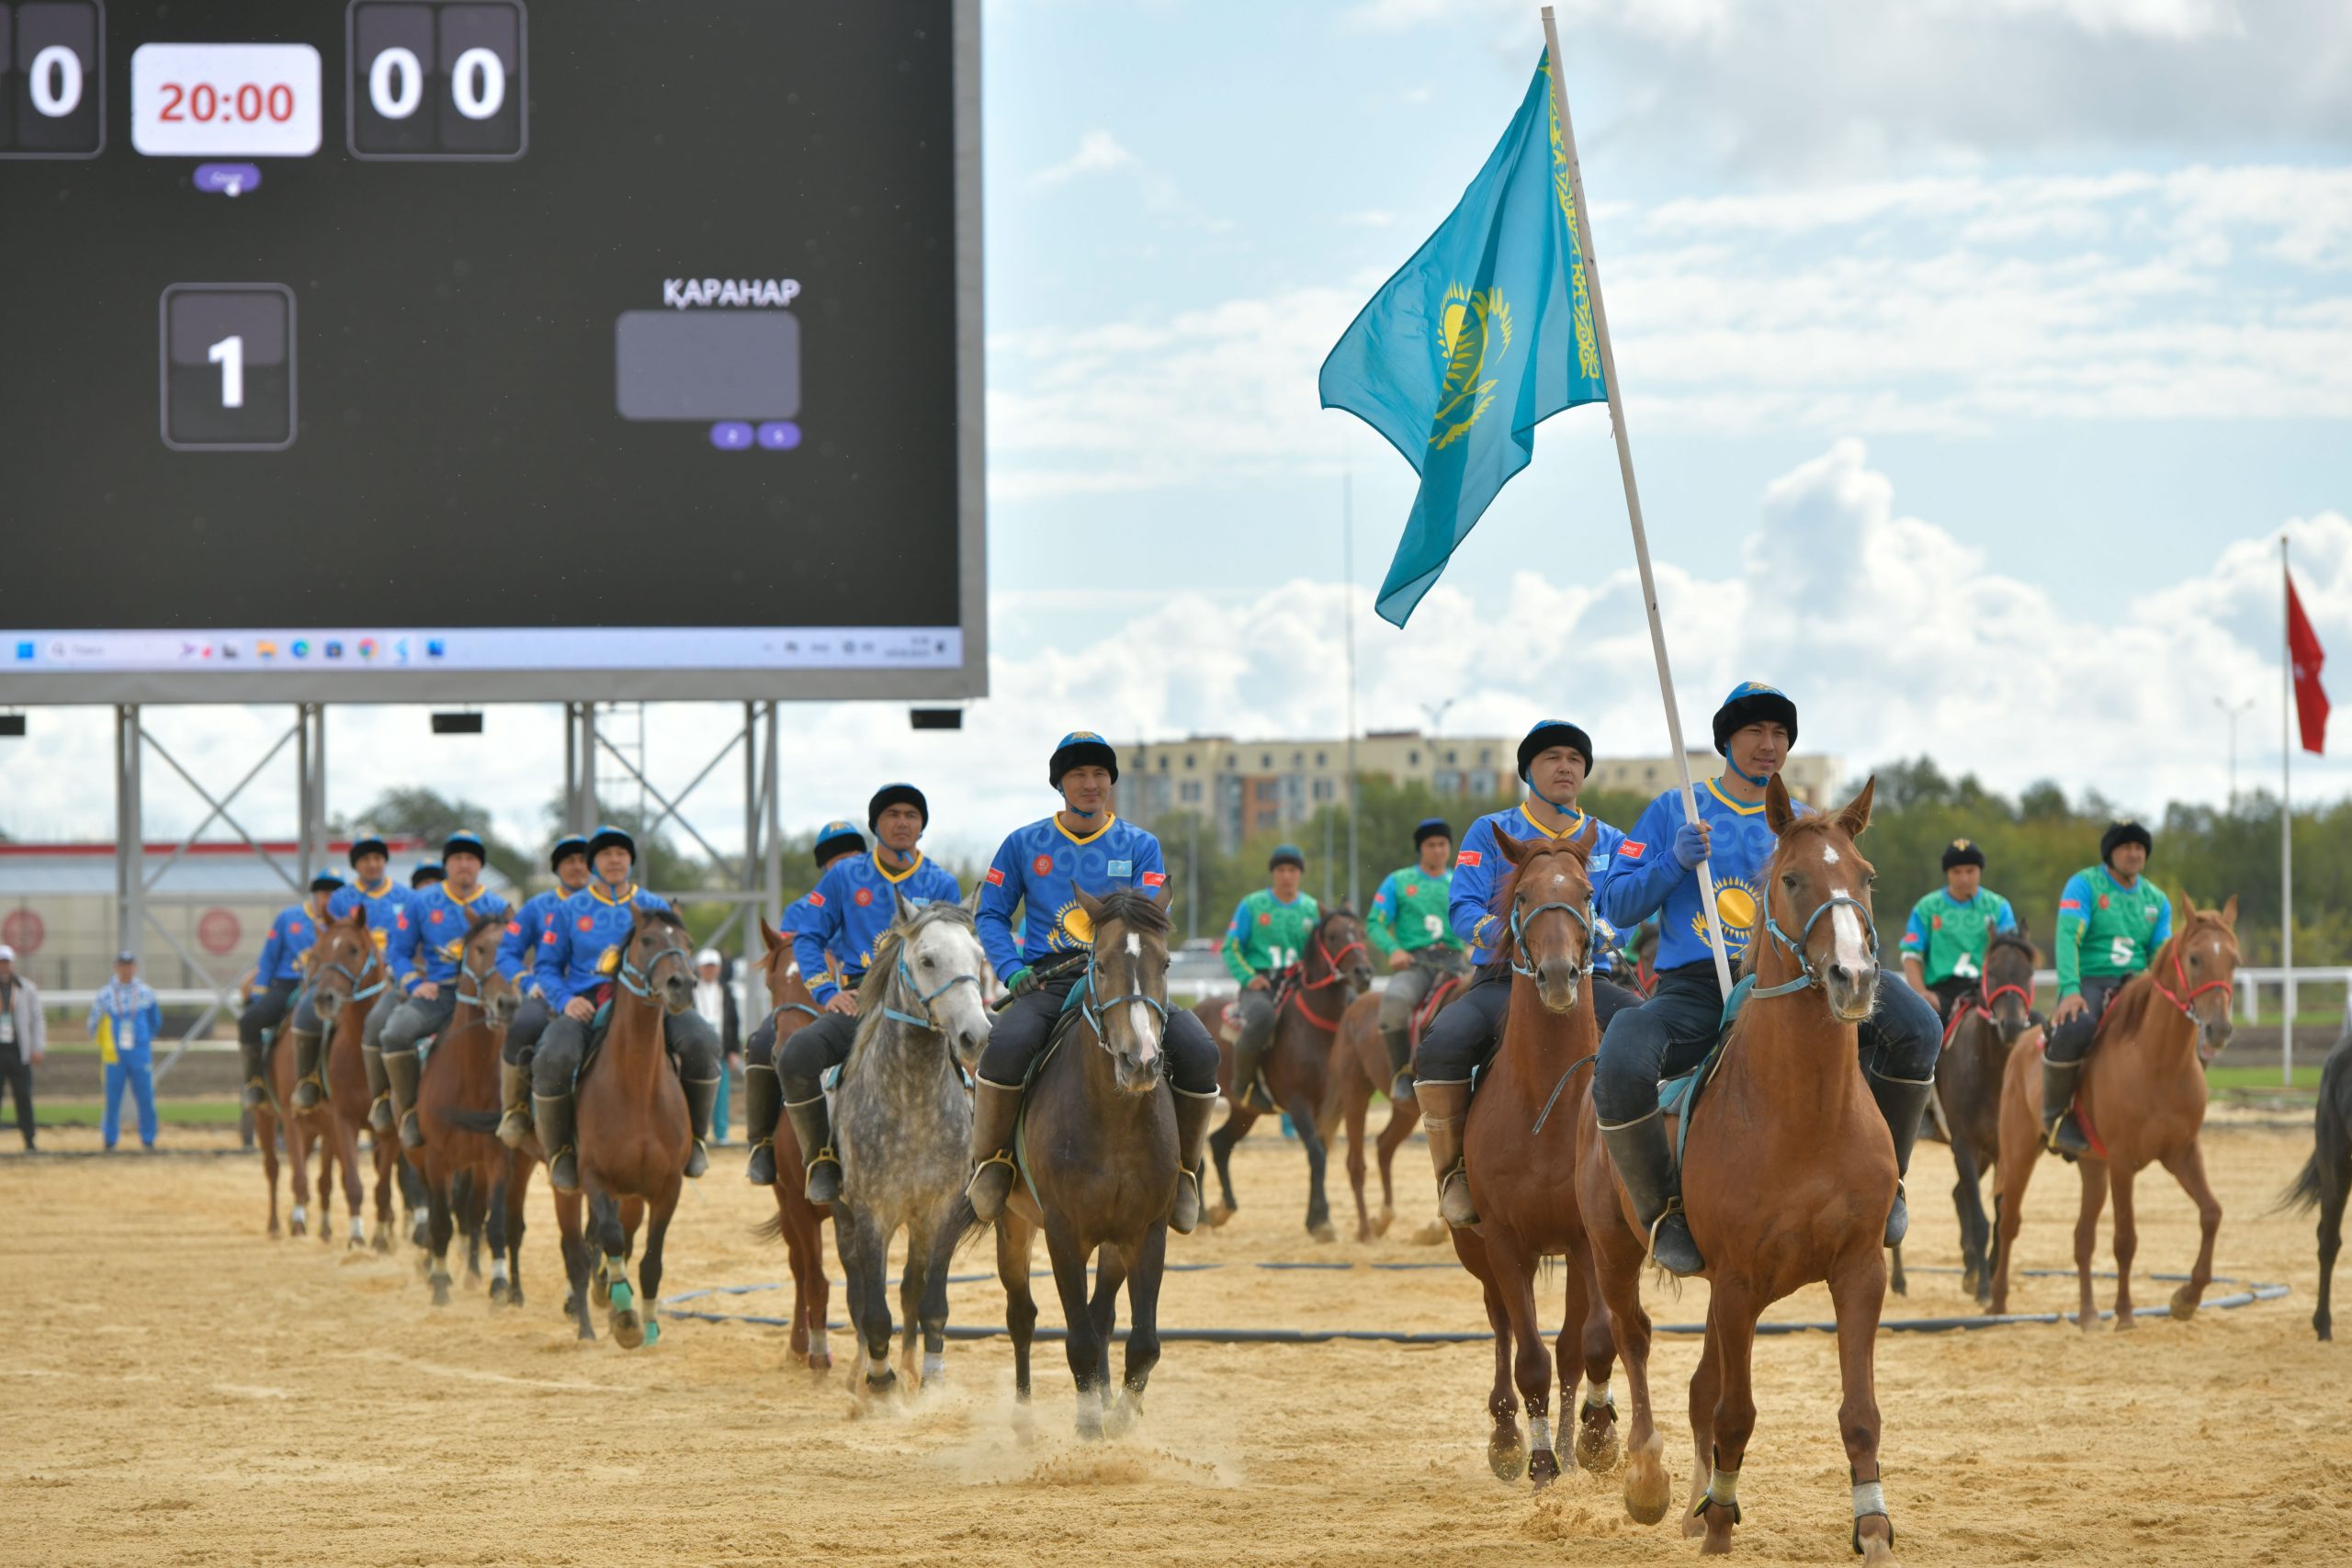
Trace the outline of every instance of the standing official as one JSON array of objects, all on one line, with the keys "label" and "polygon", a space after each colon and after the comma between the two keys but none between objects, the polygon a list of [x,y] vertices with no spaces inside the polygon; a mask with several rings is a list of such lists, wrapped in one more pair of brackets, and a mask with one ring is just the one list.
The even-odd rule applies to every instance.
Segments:
[{"label": "standing official", "polygon": [[36,1142],[31,1069],[45,1057],[45,1020],[38,988],[29,979],[16,973],[14,948],[0,942],[0,1076],[5,1076],[13,1093],[18,1128],[28,1152],[35,1149]]},{"label": "standing official", "polygon": [[128,1085],[135,1099],[141,1140],[145,1149],[153,1150],[158,1130],[153,1093],[152,1049],[162,1022],[161,1006],[153,989],[137,974],[137,954],[126,949],[117,956],[114,979],[92,999],[87,1026],[105,1066],[105,1098],[101,1134],[105,1148],[111,1151],[119,1140],[121,1094]]}]

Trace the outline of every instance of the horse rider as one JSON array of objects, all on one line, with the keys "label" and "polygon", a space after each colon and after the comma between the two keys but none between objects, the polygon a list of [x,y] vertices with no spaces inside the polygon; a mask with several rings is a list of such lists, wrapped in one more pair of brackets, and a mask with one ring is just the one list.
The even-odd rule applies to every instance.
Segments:
[{"label": "horse rider", "polygon": [[242,1062],[246,1078],[241,1101],[247,1111],[260,1107],[266,1099],[266,1070],[264,1034],[282,1025],[304,974],[303,965],[315,942],[317,927],[331,894],[345,886],[343,878],[329,872],[312,876],[304,900],[282,909],[271,922],[237,1026]]},{"label": "horse rider", "polygon": [[[1091,963],[1092,928],[1076,895],[1082,886],[1092,897],[1125,888],[1153,897],[1168,881],[1160,845],[1151,833],[1116,817],[1110,805],[1118,773],[1115,751],[1099,734],[1080,730],[1062,737],[1048,760],[1048,781],[1063,795],[1063,808],[1006,838],[983,878],[977,923],[983,947],[1012,999],[999,1012],[975,1077],[974,1176],[967,1190],[977,1215],[990,1223],[1001,1213],[1017,1170],[1012,1147],[1027,1077],[1069,994]],[[1162,1047],[1173,1094],[1181,1177],[1168,1224],[1178,1234],[1191,1234],[1200,1217],[1202,1142],[1218,1096],[1216,1045],[1190,1009],[1170,1009]],[[1022,909],[1022,936],[1016,941],[1012,928],[1016,908]]]},{"label": "horse rider", "polygon": [[1946,886],[1921,897],[1912,910],[1900,946],[1905,978],[1911,988],[1930,1002],[1948,1025],[1954,1007],[1981,991],[1985,959],[1994,932],[2015,933],[2018,928],[2008,899],[1981,886],[1985,858],[1980,844],[1962,837],[1950,842],[1940,858]]},{"label": "horse rider", "polygon": [[2052,1015],[2042,1066],[2042,1131],[2050,1148],[2071,1159],[2092,1151],[2071,1111],[2081,1067],[2105,1009],[2126,982],[2143,969],[2172,933],[2172,909],[2168,897],[2142,874],[2153,848],[2152,834],[2141,824],[2128,819],[2111,823],[2101,837],[2100,863],[2073,874],[2064,886],[2059,902],[2054,958],[2059,999]]},{"label": "horse rider", "polygon": [[[752,1145],[746,1177],[755,1185],[771,1186],[777,1178],[772,1140],[782,1111],[782,1092],[773,1059],[778,1015],[772,1011],[746,1042],[744,1075],[747,1137]],[[865,852],[866,840],[850,820],[839,819],[827,823],[817,834],[812,852],[820,881],[838,860]],[[820,911],[828,907],[815,887],[785,908],[776,927],[779,935],[791,939],[815,925]],[[842,972],[837,950],[827,947],[822,972],[837,980]]]},{"label": "horse rider", "polygon": [[587,838],[578,833],[567,833],[553,842],[548,862],[559,886],[532,895],[510,916],[496,961],[497,972],[516,983],[523,995],[505,1033],[501,1058],[501,1097],[504,1111],[497,1135],[508,1147],[518,1147],[532,1131],[529,1062],[551,1013],[530,970],[537,946],[552,940],[548,930],[563,900],[587,885],[590,875]]},{"label": "horse rider", "polygon": [[[1463,1159],[1463,1134],[1476,1073],[1495,1055],[1509,1004],[1511,975],[1497,959],[1496,942],[1504,933],[1505,917],[1494,911],[1510,870],[1497,842],[1501,837],[1553,842],[1577,837],[1591,823],[1597,834],[1587,863],[1595,896],[1608,876],[1623,833],[1583,811],[1577,802],[1593,762],[1592,742],[1582,728],[1561,719],[1544,719],[1532,728],[1517,747],[1518,773],[1528,793],[1520,806],[1478,818],[1464,836],[1449,888],[1448,915],[1453,932],[1468,945],[1477,978],[1430,1021],[1411,1066],[1412,1090],[1422,1111],[1444,1218],[1456,1227],[1476,1224]],[[1594,923],[1589,968],[1599,1027],[1640,998],[1608,979],[1614,961],[1600,944],[1598,920]]]},{"label": "horse rider", "polygon": [[1366,928],[1371,946],[1386,957],[1391,973],[1378,1010],[1379,1026],[1392,1072],[1391,1099],[1404,1102],[1413,1098],[1410,1031],[1413,1013],[1442,980],[1466,973],[1467,944],[1452,931],[1448,917],[1453,844],[1450,822],[1434,817],[1420,820],[1414,831],[1415,863],[1396,870],[1385,878],[1372,900]]},{"label": "horse rider", "polygon": [[[355,908],[364,909],[379,965],[411,894],[387,875],[390,850],[381,836],[368,832],[353,840],[346,853],[355,878],[329,897],[324,918],[329,921],[347,919]],[[297,1052],[297,1080],[291,1106],[297,1111],[315,1108],[324,1097],[320,1058],[322,1026],[310,995],[305,992],[294,1010],[293,1036]],[[390,1092],[379,1061],[371,1054],[365,1055],[371,1097],[380,1097]],[[380,987],[390,976],[379,968],[373,976],[371,986]],[[355,984],[355,991],[370,991],[370,986]]]},{"label": "horse rider", "polygon": [[[535,1125],[554,1187],[567,1192],[578,1190],[574,1089],[596,1024],[600,1005],[608,1002],[634,926],[635,909],[669,910],[669,903],[634,883],[637,846],[627,830],[606,824],[596,829],[588,840],[591,878],[560,905],[533,956],[537,986],[553,1015],[540,1038],[531,1066]],[[677,1067],[690,1119],[692,1141],[684,1174],[697,1179],[708,1167],[707,1138],[719,1076],[719,1042],[692,1010],[662,1016],[665,1044]]]},{"label": "horse rider", "polygon": [[[1690,1275],[1704,1268],[1673,1187],[1672,1157],[1657,1098],[1660,1079],[1696,1067],[1721,1032],[1724,999],[1714,970],[1695,868],[1709,861],[1724,941],[1736,968],[1770,905],[1762,880],[1778,841],[1765,818],[1765,790],[1798,737],[1797,709],[1787,694],[1751,681],[1735,688],[1713,716],[1713,738],[1726,766],[1696,795],[1698,819],[1687,820],[1679,790],[1663,792],[1650,804],[1619,850],[1600,898],[1607,916],[1623,930],[1655,913],[1661,914],[1657,989],[1651,999],[1619,1014],[1603,1033],[1592,1092],[1606,1145],[1650,1239],[1653,1258],[1672,1274]],[[1902,1183],[1933,1086],[1941,1032],[1933,1008],[1906,986],[1879,985],[1873,1012],[1858,1030],[1865,1081],[1893,1135],[1899,1184],[1884,1233],[1887,1246],[1900,1243],[1908,1224]]]},{"label": "horse rider", "polygon": [[409,886],[412,892],[419,892],[430,886],[447,881],[447,871],[442,863],[435,862],[423,862],[412,870],[409,880]]},{"label": "horse rider", "polygon": [[1263,1061],[1274,1032],[1277,1011],[1274,986],[1281,974],[1296,966],[1322,916],[1317,899],[1300,890],[1306,869],[1303,854],[1295,845],[1283,844],[1273,849],[1268,863],[1271,886],[1246,895],[1235,909],[1219,951],[1226,965],[1240,987],[1228,1016],[1238,1019],[1233,1084],[1238,1097],[1259,1111],[1277,1109],[1262,1077]]},{"label": "horse rider", "polygon": [[[828,1070],[847,1061],[858,1032],[858,989],[884,932],[897,921],[899,897],[915,906],[961,900],[961,888],[952,874],[926,858],[916,845],[928,825],[928,800],[912,784],[896,783],[883,786],[869,800],[868,826],[877,840],[870,854],[843,856],[831,865],[809,897],[812,913],[794,937],[795,955],[821,1014],[792,1035],[774,1055],[780,1097],[806,1161],[806,1192],[811,1203],[829,1203],[839,1198],[842,1170],[831,1139],[822,1078]],[[842,973],[836,975],[830,965],[837,953]]]},{"label": "horse rider", "polygon": [[470,830],[458,829],[446,840],[442,852],[443,880],[427,885],[413,898],[402,925],[397,929],[387,955],[401,985],[405,998],[390,1011],[379,1033],[379,1047],[390,1089],[390,1112],[404,1146],[421,1148],[424,1141],[414,1109],[421,1069],[418,1043],[445,1030],[453,1016],[464,978],[471,978],[461,971],[468,928],[477,918],[507,916],[511,908],[504,898],[482,886],[480,878],[488,855],[481,840]]}]

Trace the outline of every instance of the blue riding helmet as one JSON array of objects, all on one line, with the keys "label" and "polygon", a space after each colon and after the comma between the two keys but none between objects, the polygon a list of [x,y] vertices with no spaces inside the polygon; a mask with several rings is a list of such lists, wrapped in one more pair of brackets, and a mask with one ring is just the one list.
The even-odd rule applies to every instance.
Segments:
[{"label": "blue riding helmet", "polygon": [[921,790],[908,783],[892,783],[883,786],[870,798],[868,812],[868,830],[878,832],[878,819],[882,811],[894,805],[909,805],[917,809],[927,830],[929,817],[927,800]]},{"label": "blue riding helmet", "polygon": [[1747,682],[1733,689],[1713,717],[1713,731],[1716,750],[1727,758],[1728,737],[1742,728],[1760,721],[1776,720],[1785,728],[1792,748],[1798,738],[1797,707],[1787,695],[1776,688],[1759,682]]},{"label": "blue riding helmet", "polygon": [[367,833],[353,839],[347,852],[350,863],[355,868],[363,855],[372,853],[389,857],[389,847],[384,838],[373,833]]},{"label": "blue riding helmet", "polygon": [[1100,766],[1107,770],[1112,783],[1115,784],[1119,775],[1115,751],[1099,734],[1088,731],[1071,731],[1057,742],[1049,761],[1049,784],[1057,790],[1065,774],[1073,768],[1080,766]]},{"label": "blue riding helmet", "polygon": [[616,846],[628,849],[633,864],[638,857],[638,850],[633,837],[625,829],[617,826],[608,824],[598,827],[590,837],[588,842],[588,852],[592,862],[605,848]]},{"label": "blue riding helmet", "polygon": [[549,861],[549,871],[560,872],[564,860],[576,854],[584,858],[589,855],[589,841],[585,836],[576,833],[567,833],[556,840],[551,848]]},{"label": "blue riding helmet", "polygon": [[1272,852],[1268,862],[1269,870],[1286,864],[1297,867],[1303,872],[1306,864],[1302,852],[1293,844],[1278,845]]},{"label": "blue riding helmet", "polygon": [[1532,761],[1543,752],[1555,747],[1566,746],[1578,752],[1584,760],[1588,776],[1594,764],[1593,746],[1588,733],[1578,726],[1562,719],[1544,719],[1537,723],[1520,742],[1517,753],[1518,775],[1523,784],[1528,783]]},{"label": "blue riding helmet", "polygon": [[820,870],[843,854],[860,852],[866,848],[866,839],[849,820],[836,819],[826,824],[819,831],[813,848],[813,859]]},{"label": "blue riding helmet", "polygon": [[461,829],[452,832],[445,840],[441,858],[445,863],[452,854],[469,853],[485,865],[488,859],[486,849],[481,838],[472,831]]},{"label": "blue riding helmet", "polygon": [[418,864],[411,873],[409,883],[412,889],[419,889],[430,885],[446,881],[446,873],[440,863],[425,862]]},{"label": "blue riding helmet", "polygon": [[1422,820],[1415,827],[1413,838],[1414,847],[1417,852],[1425,841],[1433,837],[1443,837],[1450,840],[1453,838],[1450,823],[1442,818],[1432,817]]},{"label": "blue riding helmet", "polygon": [[331,893],[347,886],[346,880],[334,873],[321,872],[311,878],[308,886],[310,891],[316,893]]}]

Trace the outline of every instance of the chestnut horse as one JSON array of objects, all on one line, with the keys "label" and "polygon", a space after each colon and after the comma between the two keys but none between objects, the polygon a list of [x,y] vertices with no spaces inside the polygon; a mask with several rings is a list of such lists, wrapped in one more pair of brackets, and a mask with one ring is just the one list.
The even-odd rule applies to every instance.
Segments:
[{"label": "chestnut horse", "polygon": [[[508,919],[503,912],[474,918],[462,940],[455,1006],[427,1060],[418,1087],[416,1110],[424,1146],[404,1152],[424,1180],[428,1197],[430,1283],[434,1306],[449,1304],[451,1279],[447,1258],[457,1205],[460,1205],[478,1257],[481,1218],[495,1190],[503,1188],[509,1151],[493,1135],[499,1103],[499,1056],[507,1023],[521,1000],[517,985],[497,972],[496,959]],[[503,1284],[508,1261],[503,1247],[493,1249],[493,1279]],[[493,1125],[484,1131],[478,1116],[459,1120],[460,1112],[489,1111]]]},{"label": "chestnut horse", "polygon": [[[1370,989],[1373,974],[1365,928],[1353,911],[1341,905],[1322,915],[1295,972],[1297,984],[1282,1001],[1263,1065],[1263,1077],[1279,1108],[1287,1114],[1308,1159],[1311,1188],[1305,1226],[1317,1241],[1333,1242],[1326,1189],[1331,1051],[1340,1022],[1351,1000]],[[1192,1009],[1220,1047],[1219,1080],[1231,1111],[1209,1138],[1222,1199],[1205,1213],[1211,1226],[1222,1226],[1238,1212],[1228,1167],[1231,1150],[1263,1112],[1247,1104],[1233,1081],[1234,1053],[1223,1032],[1228,1002],[1213,997]]]},{"label": "chestnut horse", "polygon": [[281,1024],[269,1041],[265,1066],[268,1094],[254,1112],[254,1129],[271,1197],[267,1235],[276,1239],[281,1233],[278,1201],[279,1167],[277,1135],[282,1128],[290,1173],[293,1201],[286,1232],[297,1237],[308,1235],[308,1212],[312,1193],[308,1160],[314,1144],[322,1151],[318,1188],[322,1211],[318,1235],[323,1243],[333,1244],[333,1228],[324,1209],[331,1188],[334,1145],[319,1125],[317,1111],[290,1111],[288,1108],[296,1083],[296,1068],[287,1024]]},{"label": "chestnut horse", "polygon": [[[1463,1134],[1465,1169],[1479,1224],[1450,1232],[1457,1257],[1482,1286],[1496,1340],[1489,1464],[1498,1479],[1514,1479],[1523,1467],[1539,1490],[1560,1474],[1549,1422],[1554,1356],[1544,1341],[1533,1287],[1540,1259],[1565,1253],[1566,1311],[1556,1346],[1561,1386],[1574,1392],[1579,1362],[1596,1394],[1580,1410],[1576,1458],[1588,1470],[1603,1473],[1616,1462],[1618,1444],[1608,1385],[1615,1352],[1608,1318],[1594,1288],[1590,1253],[1575,1189],[1580,1124],[1562,1095],[1572,1078],[1589,1078],[1600,1040],[1589,982],[1594,916],[1587,863],[1599,829],[1589,820],[1579,835],[1558,842],[1497,835],[1497,844],[1514,869],[1498,912],[1508,909],[1508,931],[1497,948],[1514,974],[1498,1052],[1480,1076]],[[1513,1371],[1530,1430],[1522,1443],[1512,1393]]]},{"label": "chestnut horse", "polygon": [[379,943],[368,927],[364,904],[338,919],[321,919],[307,972],[313,1007],[326,1033],[321,1055],[326,1128],[332,1158],[341,1164],[349,1216],[349,1249],[371,1246],[379,1254],[392,1251],[392,1187],[398,1160],[396,1137],[372,1135],[376,1222],[371,1238],[362,1225],[363,1190],[358,1148],[360,1132],[368,1127],[372,1101],[361,1053],[361,1038],[369,1014],[376,1006],[396,1006],[399,1000]]},{"label": "chestnut horse", "polygon": [[[2199,1209],[2201,1243],[2189,1278],[2171,1296],[2170,1314],[2183,1321],[2194,1315],[2210,1280],[2222,1209],[2206,1176],[2199,1140],[2207,1103],[2204,1066],[2228,1042],[2233,1030],[2230,1010],[2239,953],[2234,930],[2238,901],[2233,895],[2219,910],[2201,909],[2184,893],[2178,927],[2142,972],[2115,993],[2099,1021],[2077,1090],[2075,1111],[2096,1154],[2080,1159],[2081,1200],[2074,1241],[2078,1277],[2078,1326],[2086,1333],[2097,1325],[2092,1269],[2098,1223],[2110,1183],[2114,1193],[2115,1325],[2120,1331],[2134,1326],[2130,1277],[2137,1244],[2132,1183],[2144,1166],[2160,1162]],[[2000,1120],[1998,1244],[1989,1312],[2006,1313],[2008,1275],[2026,1190],[2043,1146],[2040,1117],[2042,1035],[2038,1032],[2018,1044],[2007,1063]]]},{"label": "chestnut horse", "polygon": [[[1871,1564],[1891,1562],[1894,1532],[1880,1481],[1873,1348],[1887,1280],[1883,1232],[1898,1185],[1894,1142],[1860,1068],[1857,1027],[1871,1014],[1881,979],[1870,907],[1872,869],[1853,846],[1869,823],[1874,780],[1837,815],[1797,815],[1777,773],[1767,785],[1766,821],[1779,840],[1763,878],[1768,922],[1747,948],[1747,966],[1757,981],[1692,1115],[1680,1168],[1681,1199],[1712,1286],[1702,1356],[1689,1389],[1698,1475],[1709,1477],[1683,1527],[1710,1554],[1728,1551],[1739,1516],[1736,1484],[1755,1421],[1751,1363],[1757,1320],[1767,1305],[1810,1283],[1826,1280],[1835,1312],[1843,1395],[1838,1419],[1853,1481],[1853,1547]],[[1581,1145],[1578,1190],[1633,1404],[1624,1488],[1628,1514],[1644,1524],[1663,1518],[1673,1498],[1647,1385],[1651,1327],[1638,1289],[1647,1240],[1609,1159],[1588,1090],[1578,1111]]]},{"label": "chestnut horse", "polygon": [[[757,1229],[759,1236],[785,1241],[794,1284],[794,1312],[788,1344],[791,1359],[822,1372],[831,1366],[827,1333],[830,1286],[825,1272],[822,1226],[831,1212],[829,1206],[810,1203],[806,1197],[806,1159],[787,1117],[780,1117],[773,1137],[777,1177],[773,1186],[777,1214]],[[766,951],[761,972],[771,1000],[776,1048],[820,1015],[793,954],[792,940],[778,933],[763,917],[760,927]]]},{"label": "chestnut horse", "polygon": [[[1957,1002],[1947,1028],[1936,1074],[1937,1091],[1957,1172],[1953,1194],[1961,1234],[1963,1289],[1982,1303],[1990,1302],[1993,1225],[1982,1199],[1981,1176],[1997,1169],[2002,1084],[2007,1058],[2016,1042],[2032,1026],[2033,976],[2041,956],[2021,924],[2016,931],[1992,933],[1976,993]],[[1894,1249],[1894,1289],[1904,1293],[1901,1247]],[[2002,1190],[1995,1180],[1995,1211],[2002,1205]]]},{"label": "chestnut horse", "polygon": [[[575,1090],[579,1173],[597,1253],[593,1277],[585,1242],[564,1237],[580,1338],[594,1338],[588,1310],[592,1298],[607,1306],[609,1330],[625,1349],[658,1342],[660,1331],[654,1314],[663,1269],[663,1243],[681,1192],[692,1132],[683,1089],[666,1049],[663,1019],[693,1009],[695,976],[684,925],[673,911],[637,907],[611,994],[609,1028],[593,1060],[583,1064]],[[642,1304],[627,1274],[638,1228],[650,1215],[641,1271]]]}]

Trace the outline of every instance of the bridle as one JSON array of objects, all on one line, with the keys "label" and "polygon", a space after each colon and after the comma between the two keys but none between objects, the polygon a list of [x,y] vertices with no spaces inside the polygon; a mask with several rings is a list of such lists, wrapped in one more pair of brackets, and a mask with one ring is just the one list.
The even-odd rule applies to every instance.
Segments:
[{"label": "bridle", "polygon": [[[496,974],[494,964],[488,971],[478,971],[461,956],[458,962],[458,969],[462,977],[455,995],[457,1003],[473,1006],[487,1014],[490,1006],[481,993],[484,982]],[[464,987],[465,981],[471,981],[473,987],[473,994],[469,994]]]},{"label": "bridle", "polygon": [[[1095,950],[1090,946],[1079,1004],[1081,1015],[1105,1051],[1110,1050],[1109,1035],[1105,1023],[1105,1015],[1121,1005],[1141,1004],[1156,1014],[1165,1033],[1170,1012],[1163,998],[1139,990],[1098,999],[1096,980],[1099,970],[1095,961]],[[1165,1072],[1166,1056],[1163,1053],[1156,1065],[1159,1070]],[[1136,982],[1140,986],[1141,965],[1137,964],[1136,969]]]},{"label": "bridle", "polygon": [[1297,1012],[1317,1030],[1328,1034],[1336,1034],[1341,1016],[1326,1021],[1306,1005],[1306,994],[1344,983],[1342,962],[1351,952],[1368,954],[1366,943],[1361,939],[1349,942],[1334,953],[1329,946],[1324,934],[1330,923],[1351,913],[1343,909],[1335,909],[1319,920],[1312,940],[1312,953],[1325,964],[1328,972],[1321,979],[1306,979],[1304,963],[1299,966],[1300,977],[1291,988],[1288,998],[1295,1001]]},{"label": "bridle", "polygon": [[913,933],[910,932],[898,942],[894,983],[915,999],[923,1011],[918,1016],[886,1005],[882,1010],[886,1018],[917,1028],[944,1033],[937,1021],[933,1004],[957,986],[969,984],[978,991],[981,983],[978,974],[969,973],[955,975],[929,993],[922,990],[907,962],[906,948]]},{"label": "bridle", "polygon": [[1878,948],[1878,936],[1871,910],[1859,899],[1841,890],[1831,894],[1808,917],[1797,940],[1792,941],[1781,929],[1775,916],[1767,912],[1766,932],[1792,956],[1800,970],[1798,977],[1773,987],[1758,987],[1750,993],[1752,998],[1759,999],[1797,992],[1811,987],[1826,987],[1826,978],[1813,966],[1806,948],[1815,927],[1826,916],[1839,907],[1853,908],[1862,922],[1866,947],[1874,953]]},{"label": "bridle", "polygon": [[633,995],[650,1001],[653,1000],[652,975],[663,959],[673,955],[691,965],[691,953],[673,941],[657,950],[640,969],[624,955],[618,966],[617,977],[622,987]]},{"label": "bridle", "polygon": [[356,1002],[367,1000],[382,992],[390,983],[389,972],[372,987],[360,989],[360,983],[367,975],[383,967],[381,957],[371,942],[363,938],[362,942],[368,952],[367,959],[356,973],[338,960],[331,959],[319,966],[319,973],[340,973],[350,982],[352,987],[347,999]]},{"label": "bridle", "polygon": [[1567,914],[1584,926],[1589,957],[1596,939],[1590,895],[1582,906],[1558,901],[1547,902],[1526,910],[1514,899],[1509,927],[1512,941],[1512,954],[1510,965],[1514,974],[1532,979],[1538,978],[1537,969],[1521,962],[1525,948],[1525,926],[1546,912],[1559,911]]},{"label": "bridle", "polygon": [[2178,995],[2167,989],[2157,976],[2155,964],[2151,966],[2150,975],[2151,984],[2157,993],[2192,1021],[2201,1023],[2194,1012],[2192,1005],[2199,996],[2213,990],[2232,991],[2233,980],[2227,976],[2189,988],[2179,951],[2180,940],[2176,939],[2166,943],[2166,950],[2170,954],[2177,983],[2186,995]]}]

